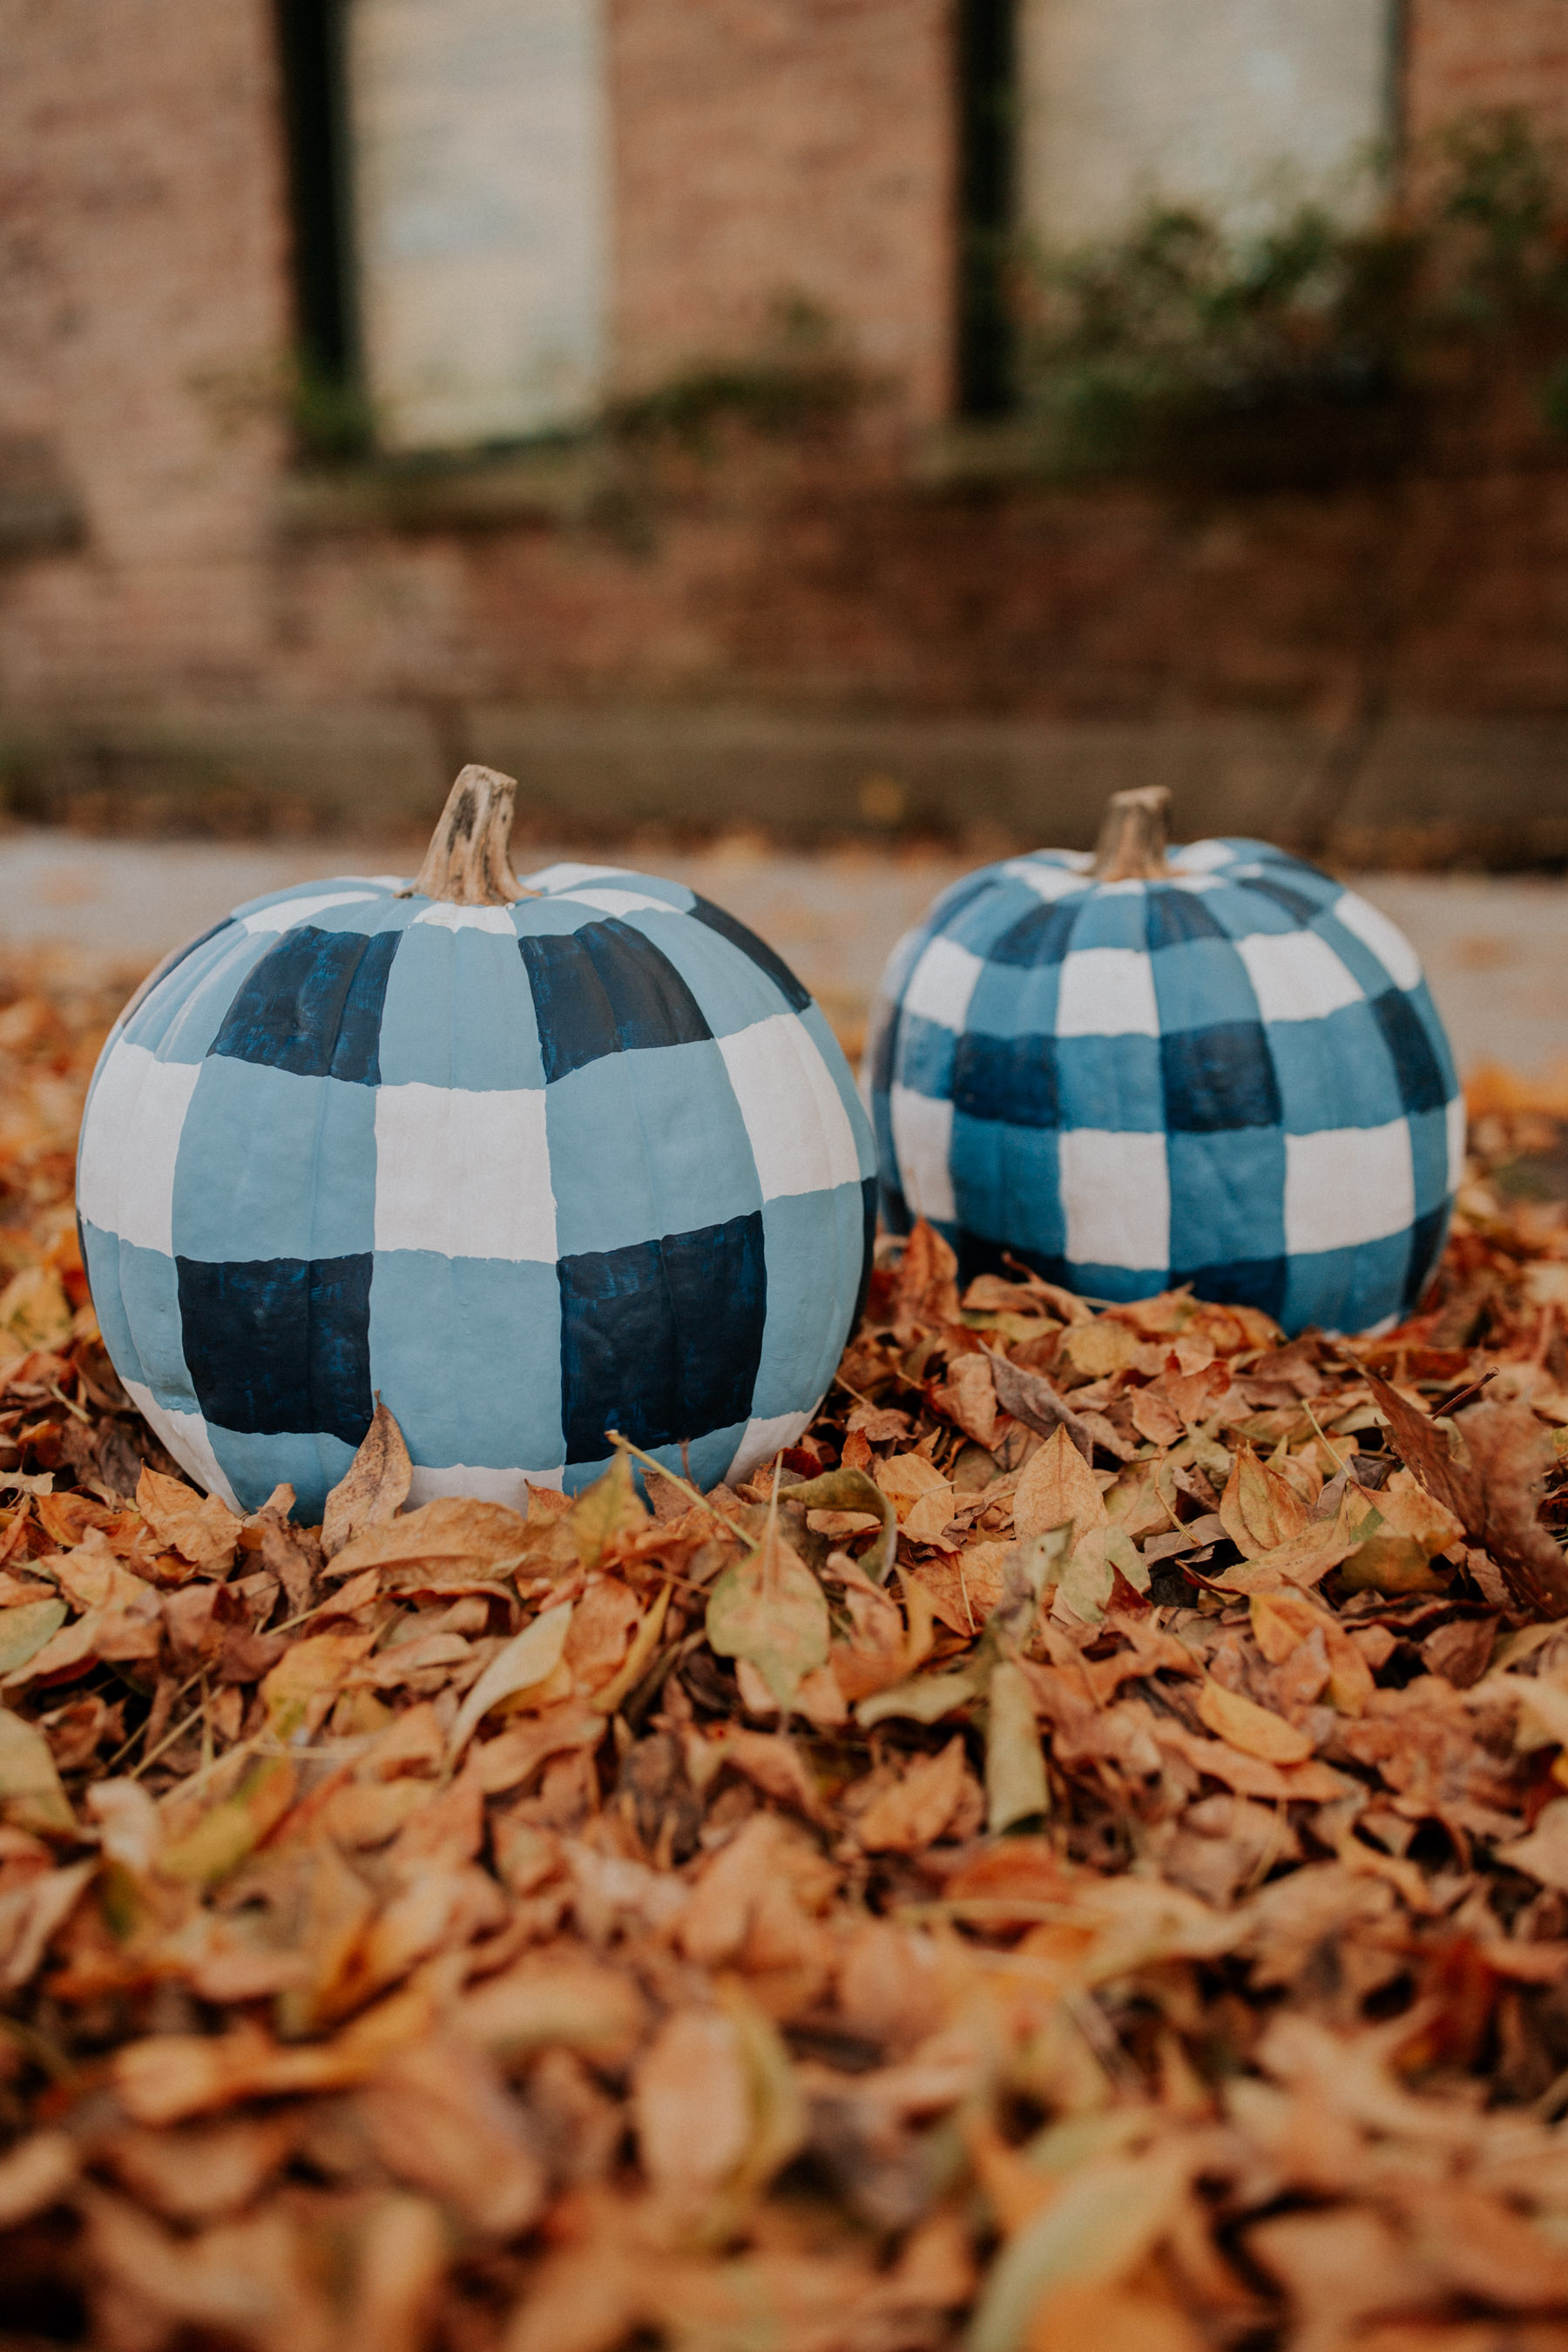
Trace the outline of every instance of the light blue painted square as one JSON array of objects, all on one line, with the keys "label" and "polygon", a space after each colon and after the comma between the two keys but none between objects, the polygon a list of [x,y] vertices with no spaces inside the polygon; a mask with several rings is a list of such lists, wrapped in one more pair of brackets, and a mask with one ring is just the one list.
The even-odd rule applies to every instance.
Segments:
[{"label": "light blue painted square", "polygon": [[[184,1355],[177,1269],[174,1260],[159,1251],[136,1246],[122,1240],[119,1244],[119,1307],[125,1325],[135,1333],[135,1352],[142,1368],[140,1375],[158,1403],[175,1412],[199,1412],[199,1407]],[[93,1276],[94,1304],[102,1317],[102,1294]]]},{"label": "light blue painted square", "polygon": [[85,1267],[105,1347],[121,1378],[150,1386],[126,1312],[122,1293],[121,1254],[134,1246],[81,1218],[79,1228]]},{"label": "light blue painted square", "polygon": [[448,1257],[425,1251],[385,1251],[376,1254],[370,1295],[370,1383],[397,1418],[415,1463],[548,1470],[565,1459],[561,1413],[559,1277],[553,1264]]},{"label": "light blue painted square", "polygon": [[170,977],[171,987],[154,989],[124,1025],[123,1036],[170,1062],[196,1063],[205,1057],[246,977],[276,943],[276,935],[250,933],[237,926],[224,929],[185,959]]},{"label": "light blue painted square", "polygon": [[260,1508],[279,1484],[291,1484],[296,1490],[295,1521],[308,1527],[321,1524],[328,1494],[347,1472],[355,1450],[342,1440],[324,1433],[241,1433],[210,1423],[206,1430],[216,1455],[244,1512]]},{"label": "light blue painted square", "polygon": [[1089,949],[1122,949],[1145,953],[1148,915],[1147,894],[1141,885],[1112,889],[1101,888],[1086,898],[1071,932],[1071,949],[1074,953]]},{"label": "light blue painted square", "polygon": [[[1166,1034],[1258,1017],[1257,1001],[1245,964],[1228,939],[1194,938],[1151,951],[1157,1011],[1162,1032]],[[1207,896],[1198,903],[1207,906]]]},{"label": "light blue painted square", "polygon": [[1285,1254],[1284,1198],[1286,1150],[1281,1130],[1263,1128],[1215,1132],[1171,1132],[1166,1148],[1170,1193],[1170,1262],[1175,1268],[1192,1270],[1216,1263],[1273,1259]]},{"label": "light blue painted square", "polygon": [[980,973],[972,994],[964,1026],[967,1031],[1002,1038],[1020,1036],[1050,1036],[1056,1030],[1061,964],[1054,961],[1027,968],[988,962]]},{"label": "light blue painted square", "polygon": [[1158,1132],[1164,1125],[1164,1113],[1159,1039],[1134,1034],[1105,1036],[1066,1036],[1055,1041],[1059,1128],[1089,1129],[1114,1132]]},{"label": "light blue painted square", "polygon": [[847,1341],[861,1276],[864,1239],[864,1202],[859,1184],[847,1185],[771,1201],[763,1209],[768,1307],[762,1353],[753,1392],[752,1415],[763,1419],[805,1409],[826,1391]]},{"label": "light blue painted square", "polygon": [[[1282,936],[1301,930],[1302,925],[1295,916],[1273,899],[1242,884],[1223,883],[1220,887],[1204,894],[1201,903],[1230,938],[1239,940],[1257,935]],[[1278,878],[1287,887],[1294,887],[1291,877],[1282,873]]]},{"label": "light blue painted square", "polygon": [[1386,1316],[1390,1302],[1401,1297],[1412,1244],[1408,1230],[1399,1234],[1352,1247],[1294,1255],[1289,1261],[1285,1306],[1281,1320],[1289,1330],[1313,1324],[1332,1332],[1359,1332]]},{"label": "light blue painted square", "polygon": [[[684,1455],[679,1444],[666,1444],[647,1449],[651,1458],[676,1475],[686,1477],[705,1495],[725,1479],[749,1423],[738,1423],[689,1442]],[[615,1456],[607,1454],[597,1461],[567,1465],[563,1475],[562,1490],[569,1496],[578,1495],[597,1482],[609,1468]],[[641,1473],[634,1465],[634,1475],[641,1486]],[[805,1410],[804,1404],[792,1409]]]},{"label": "light blue painted square", "polygon": [[1135,1269],[1089,1262],[1068,1261],[1064,1276],[1066,1285],[1091,1300],[1120,1304],[1156,1296],[1168,1286],[1168,1273],[1160,1269]]},{"label": "light blue painted square", "polygon": [[382,1084],[421,1083],[468,1091],[542,1088],[545,1081],[533,1000],[514,934],[417,923],[404,935],[388,976],[378,1048]]},{"label": "light blue painted square", "polygon": [[1369,1006],[1363,1000],[1315,1020],[1270,1023],[1266,1033],[1279,1087],[1284,1128],[1288,1133],[1304,1135],[1337,1128],[1382,1126],[1404,1115],[1403,1099],[1387,1044]]},{"label": "light blue painted square", "polygon": [[181,1133],[174,1183],[173,1235],[176,1255],[218,1262],[237,1259],[236,1235],[243,1235],[245,1259],[332,1257],[370,1251],[374,1244],[375,1089],[327,1077],[309,1077],[223,1056],[204,1060]]},{"label": "light blue painted square", "polygon": [[748,1134],[717,1042],[700,1042],[606,1055],[550,1085],[546,1099],[547,1135],[555,1198],[558,1255],[599,1252],[723,1223],[762,1206],[762,1190]]}]

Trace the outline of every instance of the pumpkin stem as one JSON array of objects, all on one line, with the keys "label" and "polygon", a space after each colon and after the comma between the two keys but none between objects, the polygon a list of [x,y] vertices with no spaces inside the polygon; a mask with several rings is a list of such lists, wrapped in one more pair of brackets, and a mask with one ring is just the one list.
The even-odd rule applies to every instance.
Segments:
[{"label": "pumpkin stem", "polygon": [[464,767],[455,782],[417,877],[404,897],[419,896],[457,905],[498,906],[541,895],[521,887],[510,865],[510,847],[517,780],[472,762]]},{"label": "pumpkin stem", "polygon": [[1111,795],[1106,809],[1091,870],[1096,880],[1155,879],[1167,872],[1165,852],[1168,839],[1167,820],[1171,794],[1167,786],[1158,785],[1121,791]]}]

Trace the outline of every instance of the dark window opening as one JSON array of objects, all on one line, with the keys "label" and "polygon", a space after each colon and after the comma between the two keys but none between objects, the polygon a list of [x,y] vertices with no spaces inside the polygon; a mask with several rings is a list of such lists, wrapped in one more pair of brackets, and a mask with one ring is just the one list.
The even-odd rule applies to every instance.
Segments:
[{"label": "dark window opening", "polygon": [[345,51],[347,0],[275,0],[289,172],[298,361],[297,425],[307,447],[342,454],[364,438],[353,274]]},{"label": "dark window opening", "polygon": [[1013,404],[1016,333],[1008,293],[1008,270],[1016,221],[1016,0],[961,0],[958,13],[959,192],[958,385],[961,414],[976,419],[1005,414]]}]

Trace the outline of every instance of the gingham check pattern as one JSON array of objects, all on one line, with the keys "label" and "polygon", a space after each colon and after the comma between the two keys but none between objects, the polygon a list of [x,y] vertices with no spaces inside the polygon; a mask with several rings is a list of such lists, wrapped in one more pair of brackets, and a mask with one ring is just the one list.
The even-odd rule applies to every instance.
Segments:
[{"label": "gingham check pattern", "polygon": [[1086,856],[1045,852],[984,868],[948,890],[889,959],[867,1052],[865,1084],[877,1133],[884,1215],[896,1231],[923,1213],[957,1246],[965,1273],[1001,1267],[1007,1250],[1049,1278],[1113,1301],[1190,1281],[1202,1297],[1258,1305],[1289,1328],[1367,1329],[1411,1309],[1437,1256],[1462,1160],[1463,1111],[1447,1043],[1410,945],[1384,916],[1314,868],[1255,841],[1205,840],[1171,853],[1169,879],[1094,883]]},{"label": "gingham check pattern", "polygon": [[682,887],[611,868],[560,864],[527,879],[542,896],[499,909],[396,898],[396,877],[343,878],[253,901],[190,948],[127,1009],[100,1057],[86,1111],[79,1162],[79,1213],[94,1304],[116,1371],[176,1459],[208,1487],[249,1509],[286,1479],[313,1517],[366,1430],[377,1391],[399,1420],[416,1467],[414,1501],[449,1492],[520,1502],[523,1477],[574,1491],[600,1474],[612,1426],[679,1469],[683,1439],[700,1485],[745,1471],[802,1432],[831,1380],[869,1268],[875,1150],[847,1066],[819,1010],[784,964],[739,924]]}]

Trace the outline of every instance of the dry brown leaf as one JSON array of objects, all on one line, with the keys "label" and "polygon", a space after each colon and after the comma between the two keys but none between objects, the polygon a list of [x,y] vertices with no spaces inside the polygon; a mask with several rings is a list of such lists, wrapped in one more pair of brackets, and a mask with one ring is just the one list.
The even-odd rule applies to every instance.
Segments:
[{"label": "dry brown leaf", "polygon": [[1305,1761],[1312,1753],[1313,1743],[1306,1732],[1247,1697],[1206,1679],[1197,1699],[1197,1710],[1202,1720],[1219,1738],[1243,1753],[1274,1765],[1286,1766]]},{"label": "dry brown leaf", "polygon": [[1109,1524],[1104,1500],[1096,1480],[1065,1428],[1058,1427],[1026,1463],[1014,1495],[1014,1527],[1020,1539],[1045,1534],[1071,1522],[1079,1537]]},{"label": "dry brown leaf", "polygon": [[136,1492],[137,1506],[160,1544],[174,1550],[194,1566],[214,1573],[225,1573],[234,1562],[242,1525],[217,1496],[201,1496],[181,1482],[143,1466]]},{"label": "dry brown leaf", "polygon": [[963,1741],[955,1736],[937,1755],[919,1759],[889,1788],[877,1795],[858,1818],[856,1831],[860,1843],[868,1852],[915,1852],[933,1843],[951,1822],[963,1793],[966,1771]]},{"label": "dry brown leaf", "polygon": [[331,1563],[333,1577],[345,1578],[373,1567],[384,1569],[472,1567],[490,1576],[503,1575],[519,1565],[527,1549],[526,1523],[520,1514],[504,1506],[461,1496],[439,1497],[384,1525],[363,1528],[340,1550]]},{"label": "dry brown leaf", "polygon": [[378,1397],[369,1427],[344,1476],[327,1496],[321,1538],[322,1554],[330,1560],[363,1530],[389,1523],[404,1507],[412,1485],[413,1466],[397,1422]]},{"label": "dry brown leaf", "polygon": [[1289,1480],[1271,1465],[1259,1461],[1251,1445],[1244,1439],[1238,1443],[1220,1503],[1219,1515],[1226,1532],[1247,1559],[1258,1559],[1299,1538],[1308,1528],[1309,1507]]}]

